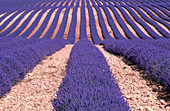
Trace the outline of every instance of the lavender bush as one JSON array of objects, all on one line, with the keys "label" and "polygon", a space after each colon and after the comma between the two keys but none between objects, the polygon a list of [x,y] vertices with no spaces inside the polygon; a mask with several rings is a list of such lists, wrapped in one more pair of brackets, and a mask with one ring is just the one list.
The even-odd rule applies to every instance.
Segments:
[{"label": "lavender bush", "polygon": [[[22,47],[13,47],[11,46],[8,50],[7,48],[3,50],[0,51],[0,78],[7,78],[11,85],[13,85],[20,80],[24,79],[25,75],[35,67],[40,61],[44,59],[44,57],[49,56],[62,48],[68,43],[66,40],[62,39],[58,39],[50,40],[44,39],[40,40],[39,38],[39,42],[36,43],[23,45]],[[9,90],[6,90],[11,88],[6,86],[8,84],[4,81],[2,84],[6,84],[5,85],[1,85],[1,83],[0,81],[0,97],[1,97]],[[30,42],[33,40],[33,39],[31,40],[26,40]],[[16,44],[18,43],[16,42],[15,42]],[[1,93],[2,91],[2,95]],[[7,87],[7,89],[6,88]]]},{"label": "lavender bush", "polygon": [[0,97],[4,96],[5,94],[6,93],[11,90],[11,86],[12,88],[11,83],[8,77],[6,77],[6,74],[1,71],[0,72]]},{"label": "lavender bush", "polygon": [[145,72],[155,80],[166,86],[169,91],[170,87],[170,70],[169,72],[170,65],[169,67],[170,61],[170,51],[164,48],[162,48],[159,46],[153,44],[149,44],[151,43],[151,39],[150,42],[129,41],[125,40],[127,41],[121,40],[123,41],[119,41],[112,39],[108,39],[101,42],[106,50],[114,54],[122,55],[126,57],[125,58],[137,64],[139,68],[143,69]]},{"label": "lavender bush", "polygon": [[71,52],[70,57],[68,62],[68,66],[66,70],[67,73],[60,86],[56,97],[52,102],[55,111],[70,111],[74,110],[79,111],[88,111],[92,110],[99,111],[128,111],[129,107],[127,103],[124,99],[117,83],[112,74],[106,61],[106,60],[103,55],[90,41],[86,39],[82,39],[75,44]]}]

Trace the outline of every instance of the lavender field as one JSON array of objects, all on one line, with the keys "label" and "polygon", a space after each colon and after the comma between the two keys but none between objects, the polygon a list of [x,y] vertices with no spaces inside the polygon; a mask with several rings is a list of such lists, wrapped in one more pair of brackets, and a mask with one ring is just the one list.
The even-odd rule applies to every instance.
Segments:
[{"label": "lavender field", "polygon": [[[52,110],[57,111],[135,111],[170,111],[170,0],[0,0],[0,111],[26,111],[48,111]],[[44,74],[49,77],[46,80]],[[33,80],[38,82],[34,84]],[[46,89],[41,88],[46,86]],[[134,80],[133,75],[136,76]],[[146,92],[139,92],[142,90]],[[22,88],[22,94],[20,91]],[[31,80],[32,75],[34,75]]]}]

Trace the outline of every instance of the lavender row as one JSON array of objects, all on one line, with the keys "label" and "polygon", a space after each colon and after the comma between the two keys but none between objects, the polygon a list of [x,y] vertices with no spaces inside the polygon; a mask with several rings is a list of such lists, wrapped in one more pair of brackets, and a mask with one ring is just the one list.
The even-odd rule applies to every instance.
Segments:
[{"label": "lavender row", "polygon": [[[117,0],[115,1],[119,1],[119,3],[122,1],[126,1],[132,4],[154,4],[152,3],[156,4],[159,4],[164,3],[162,4],[169,3],[169,1],[167,0]],[[113,1],[114,0],[112,0],[112,1]]]},{"label": "lavender row", "polygon": [[112,38],[109,33],[107,29],[105,22],[104,24],[104,19],[100,10],[100,7],[97,6],[93,0],[91,1],[93,6],[97,12],[99,23],[100,26],[102,30],[102,34],[105,40],[107,38]]},{"label": "lavender row", "polygon": [[167,4],[157,4],[160,6],[164,8],[169,11],[170,9],[169,7],[170,3],[165,3]]},{"label": "lavender row", "polygon": [[158,9],[162,12],[169,17],[170,17],[170,15],[169,11],[168,11],[162,7],[158,5],[154,4],[152,6]]},{"label": "lavender row", "polygon": [[47,0],[25,0],[27,1],[19,0],[14,0],[16,1],[12,0],[1,0],[1,1],[0,7],[18,7],[25,6],[26,8],[27,4],[29,7],[29,5],[33,5],[34,7],[35,4],[47,2],[47,3],[57,1],[55,0],[49,0],[51,1]]},{"label": "lavender row", "polygon": [[148,8],[158,15],[158,16],[164,20],[168,21],[169,22],[170,22],[170,18],[164,15],[155,8],[153,6],[149,5],[143,5]]},{"label": "lavender row", "polygon": [[[147,31],[150,36],[156,39],[165,37],[168,38],[170,37],[168,32],[166,31],[161,27],[154,21],[150,19],[141,11],[134,5],[132,5],[128,3],[130,5],[124,5],[121,1],[117,1],[119,2],[119,5],[116,1],[112,1],[116,4],[114,5],[108,0],[99,0],[102,1],[97,0],[96,0],[97,6],[94,1],[91,1],[94,7],[97,12],[100,26],[102,30],[102,32],[104,39],[108,38],[112,38],[109,33],[107,29],[105,22],[104,24],[104,19],[101,12],[101,8],[103,9],[106,15],[110,26],[116,39],[125,39],[119,31],[116,26],[108,10],[109,7],[111,11],[112,11],[119,24],[122,28],[128,39],[138,39],[138,37],[142,39],[150,39],[150,37],[149,37],[143,33],[140,29],[132,20],[127,14],[122,7],[126,8],[131,14],[138,23],[142,25],[145,30]],[[28,37],[33,30],[34,30],[42,16],[48,9],[51,9],[49,13],[47,15],[41,26],[31,38],[39,38],[42,34],[42,33],[45,29],[49,21],[52,14],[56,8],[57,7],[52,7],[48,6],[43,8],[39,6],[41,3],[33,7],[27,7],[19,10],[13,15],[8,19],[5,22],[5,23],[0,26],[0,30],[2,31],[15,17],[23,11],[25,11],[11,26],[1,33],[0,34],[1,37],[7,36],[10,37]],[[49,29],[45,35],[45,37],[50,38],[51,38],[53,34],[59,19],[59,16],[64,9],[66,8],[63,19],[62,23],[56,36],[56,38],[63,38],[64,32],[65,30],[68,17],[68,13],[70,9],[70,8],[74,8],[72,12],[77,12],[78,5],[78,1],[77,3],[75,7],[74,7],[73,6],[75,0],[72,1],[71,6],[67,5],[71,2],[68,0],[67,2],[63,0],[59,6],[56,6],[59,8],[51,25]],[[91,36],[94,43],[99,43],[100,39],[98,36],[95,24],[94,16],[93,11],[90,5],[89,1],[87,0],[87,5],[88,7],[90,20]],[[81,14],[80,37],[82,37],[87,38],[86,29],[85,5],[84,1],[83,0],[82,3],[81,10]],[[72,43],[74,43],[75,39],[75,31],[76,23],[77,17],[76,19],[77,14],[73,14],[72,19],[71,27],[69,31],[68,40]],[[138,13],[143,14],[142,17],[155,27],[163,36],[163,37],[159,35],[154,31],[141,19],[135,13],[129,6],[133,7]],[[153,19],[154,19],[166,26],[169,30],[169,24],[163,20],[157,17],[148,10],[148,9],[143,6],[145,5],[139,5],[139,7],[141,7],[145,10],[146,10],[148,14],[152,16],[153,15]],[[126,20],[132,27],[138,36],[137,38],[131,31],[130,31],[117,11],[116,8],[120,11]],[[30,15],[18,29],[11,34],[9,34],[19,23],[24,16],[30,12],[31,11],[33,11]],[[25,29],[29,22],[36,13],[41,10],[40,14],[38,14],[38,16],[33,23],[25,32],[21,34],[21,32]],[[46,6],[49,2],[47,2],[42,6]],[[0,19],[0,20],[4,20],[3,15]],[[55,3],[57,4],[60,2],[58,1]],[[54,1],[50,3],[50,4],[54,3]],[[128,2],[124,1],[122,2],[126,3]],[[108,6],[106,2],[110,4]],[[66,4],[63,6],[64,2]],[[101,1],[103,4],[102,6]],[[9,14],[8,12],[7,15]],[[166,18],[168,17],[163,17]]]},{"label": "lavender row", "polygon": [[[12,14],[13,12],[21,12],[22,10],[26,10],[32,8],[33,10],[34,8],[38,8],[38,6],[35,7],[0,7],[0,14],[6,13],[2,17],[0,17],[0,21],[2,21],[3,19],[6,18],[9,14]],[[21,11],[20,11],[21,10]]]},{"label": "lavender row", "polygon": [[9,49],[16,47],[17,49],[17,47],[21,47],[25,45],[29,45],[41,42],[45,39],[31,39],[17,38],[11,38],[4,37],[0,38],[0,53],[2,50]]},{"label": "lavender row", "polygon": [[[43,15],[49,8],[43,8],[42,10],[36,18],[32,24],[25,32],[20,35],[20,37],[21,37],[25,38],[29,36],[29,35],[35,28],[38,24],[40,20]],[[12,33],[6,36],[9,37],[15,37],[19,36],[20,33],[25,29],[29,22],[32,18],[33,15],[31,14],[32,15],[28,17],[19,28]]]},{"label": "lavender row", "polygon": [[80,39],[85,38],[87,38],[87,34],[86,25],[86,21],[85,8],[85,4],[84,0],[82,0],[81,4],[82,2],[81,9],[81,17],[80,30]]},{"label": "lavender row", "polygon": [[[45,2],[41,1],[37,1],[37,0],[33,2],[29,1],[28,3],[28,0],[25,2],[25,1],[21,3],[17,1],[18,2],[14,1],[15,2],[18,4],[12,3],[11,0],[9,4],[9,1],[5,0],[5,2],[3,1],[1,1],[0,8],[0,14],[5,13],[3,12],[15,11],[19,10],[23,8],[26,8],[24,9],[28,8],[32,8],[39,7],[43,8],[48,7],[53,7],[51,6],[52,4],[57,5],[55,2],[57,2],[55,0],[45,1],[47,2],[43,1]],[[4,4],[4,3],[8,5],[7,6],[5,5]]]},{"label": "lavender row", "polygon": [[72,49],[68,63],[68,66],[66,70],[67,73],[61,84],[57,93],[57,97],[52,101],[53,107],[54,105],[54,110],[59,111],[75,110],[78,111],[88,111],[92,110],[99,111],[128,111],[129,107],[127,103],[124,99],[118,85],[113,77],[105,58],[104,57],[102,53],[87,39],[82,39],[76,43]]},{"label": "lavender row", "polygon": [[153,45],[159,48],[165,49],[170,51],[170,44],[169,46],[170,42],[170,39],[155,39],[145,40],[141,39],[143,40],[134,41],[137,43],[138,41],[140,43],[144,43],[148,44]]},{"label": "lavender row", "polygon": [[15,13],[3,23],[0,27],[0,31],[2,31],[9,23],[11,21],[19,14],[25,10],[24,8],[20,10]]},{"label": "lavender row", "polygon": [[[158,17],[156,16],[150,11],[145,7],[143,6],[138,6],[141,8],[154,20],[162,24],[169,29],[167,30],[170,30],[170,24],[169,26],[168,22],[166,22]],[[155,21],[155,23],[156,23],[156,22]]]},{"label": "lavender row", "polygon": [[[128,6],[132,5],[137,6],[146,6],[154,10],[154,13],[155,11],[157,15],[158,13],[158,17],[159,16],[165,20],[169,20],[169,18],[163,15],[161,15],[163,14],[158,11],[154,9],[154,7],[159,9],[165,14],[169,15],[169,13],[170,12],[166,11],[170,9],[167,7],[167,4],[168,3],[170,3],[170,2],[167,2],[166,4],[166,2],[165,0],[163,4],[158,3],[160,4],[151,3],[147,3],[147,1],[143,3],[139,3],[135,4],[136,3],[133,3],[138,1],[131,2],[133,1],[127,1],[129,2],[122,0],[120,1],[116,1],[118,2],[112,1],[115,5],[115,6],[128,5]],[[107,6],[106,2],[110,4],[108,5],[114,5],[108,0],[103,0],[105,1],[101,0],[104,6]],[[99,4],[99,6],[102,6],[102,4]],[[165,6],[167,10],[164,9],[165,8]]]},{"label": "lavender row", "polygon": [[16,21],[15,19],[15,21],[11,26],[4,31],[5,32],[0,33],[0,36],[3,37],[10,33],[19,23],[25,16],[27,14],[32,11],[33,11],[29,16],[19,28],[13,33],[7,36],[14,37],[15,37],[21,33],[28,24],[32,18],[36,13],[42,9],[43,8],[38,7],[36,8],[30,8],[24,9],[26,8],[17,11],[15,14],[5,21],[6,22],[2,24],[0,28],[0,30],[3,30],[9,23],[10,22],[20,13],[23,11],[26,11],[22,14],[21,15]]},{"label": "lavender row", "polygon": [[137,22],[141,25],[142,25],[143,28],[147,31],[150,36],[156,39],[158,39],[163,38],[163,37],[159,35],[153,30],[140,18],[129,6],[123,5],[122,5],[124,8],[128,10],[128,11],[135,20]]},{"label": "lavender row", "polygon": [[91,5],[90,7],[90,3],[89,0],[86,0],[88,10],[89,16],[90,25],[90,29],[92,40],[94,44],[98,44],[101,42],[101,38],[100,40],[98,33],[97,32],[95,21],[94,15]]},{"label": "lavender row", "polygon": [[[125,39],[119,31],[111,16],[110,13],[106,7],[101,7],[103,8],[108,20],[109,24],[110,25],[114,35],[116,39]],[[110,4],[112,3],[110,1],[106,1]]]},{"label": "lavender row", "polygon": [[[63,38],[66,26],[67,25],[68,15],[71,7],[67,7],[64,13],[63,19],[57,34],[56,37],[57,38]],[[72,1],[72,3],[73,3],[73,2]]]},{"label": "lavender row", "polygon": [[10,38],[4,37],[0,37],[0,44],[5,43],[9,43],[17,39],[13,38]]},{"label": "lavender row", "polygon": [[[42,7],[38,7],[36,8],[30,8],[25,11],[9,28],[8,29],[1,33],[0,34],[1,37],[7,36],[6,35],[9,37],[15,37],[19,35],[25,28],[28,24],[32,18],[38,11],[42,10],[40,14],[38,16],[34,22],[35,24],[32,24],[30,28],[29,27],[28,31],[25,32],[20,36],[25,37],[26,34],[28,36],[32,30],[36,27],[36,24],[38,24],[38,23],[40,19],[44,13],[42,13],[46,11],[50,8],[49,7],[41,8]],[[5,22],[0,28],[0,30],[4,29],[13,19],[14,18],[25,9],[23,9],[18,11],[6,21]],[[10,34],[9,33],[15,28],[26,14],[29,14],[27,13],[31,11],[34,10],[24,22],[16,31],[11,34]],[[47,20],[43,22],[44,24],[42,25],[41,26],[42,29],[39,30],[43,30],[45,28],[44,25],[45,24],[48,24],[45,22],[49,22],[48,21],[50,17],[51,16],[47,16],[45,20]],[[52,14],[53,10],[57,8],[55,7],[50,7],[53,8],[49,11],[52,12],[48,14],[48,15]],[[36,37],[39,36],[37,37],[41,36],[37,34],[38,35],[35,35]],[[8,35],[6,34],[8,34],[10,35]]]},{"label": "lavender row", "polygon": [[[28,37],[31,32],[35,29],[39,22],[44,13],[50,8],[48,7],[47,7],[43,8],[43,9],[36,18],[34,22],[32,24],[24,33],[19,36],[21,37]],[[41,34],[47,25],[48,21],[49,21],[50,17],[56,8],[56,6],[55,8],[56,4],[57,4],[61,1],[57,0],[59,1],[55,2],[55,4],[52,8],[51,6],[51,9],[47,15],[40,28],[38,31],[38,33],[37,31],[35,36],[38,36],[39,32]],[[17,31],[13,34],[17,33],[20,33],[21,31],[19,27],[18,31]],[[13,36],[15,35],[11,35],[9,36]],[[23,26],[25,26],[24,24]]]},{"label": "lavender row", "polygon": [[[105,0],[110,4],[108,5],[103,3],[106,3],[102,0],[101,0],[104,5],[100,5],[102,4],[97,0],[98,5],[102,7],[107,17],[109,24],[111,27],[113,31],[114,36],[119,39],[120,38],[122,38],[119,32],[117,31],[116,30],[115,25],[112,21],[114,20],[109,20],[113,17],[111,17],[109,11],[108,13],[107,7],[111,9],[117,20],[120,25],[124,31],[126,35],[129,39],[137,39],[138,37],[134,36],[132,32],[129,30],[124,22],[121,18],[117,11],[116,12],[115,8],[118,8],[121,12],[127,21],[133,28],[137,34],[140,38],[145,39],[151,39],[151,38],[144,34],[139,28],[132,20],[122,8],[121,6],[125,7],[123,8],[128,8],[127,10],[130,11],[131,14],[133,14],[133,16],[137,22],[141,24],[145,29],[152,37],[157,39],[158,38],[162,38],[164,37],[160,36],[154,31],[141,19],[134,13],[132,9],[129,8],[130,7],[122,4],[120,5],[122,6],[118,5],[113,6],[112,2],[111,4],[108,0]],[[161,34],[163,34],[163,36],[169,38],[169,33],[164,30],[165,29],[161,30],[163,29],[155,22],[157,24],[153,25],[158,29],[160,29]],[[158,21],[162,23],[169,29],[169,24],[162,20],[158,18],[157,19]],[[150,20],[152,19],[150,19],[148,20],[151,22],[154,22]]]},{"label": "lavender row", "polygon": [[[7,17],[8,14],[16,11],[21,8],[15,7],[0,7],[0,14],[6,13],[5,14],[3,17],[4,19],[6,14]],[[0,21],[2,21],[2,17],[0,17]]]},{"label": "lavender row", "polygon": [[[130,25],[132,26],[140,38],[141,37],[143,39],[150,39],[150,37],[146,36],[138,27],[131,19],[122,8],[123,7],[118,6],[120,5],[115,5],[115,7],[107,0],[106,1],[110,4],[108,5],[110,6],[106,7],[107,5],[105,4],[105,6],[100,6],[103,8],[106,15],[109,23],[114,33],[112,33],[116,36],[115,37],[119,39],[120,38],[125,38],[120,36],[122,36],[119,31],[114,31],[118,29],[117,28],[112,19],[110,18],[113,18],[109,15],[111,14],[109,13],[107,8],[110,8],[115,16],[118,22],[123,29],[126,35],[129,39],[135,39],[139,38],[137,37],[129,30],[124,22],[117,11],[116,10],[115,8],[118,8],[121,12],[122,14]],[[101,1],[103,2],[101,3],[106,3],[102,0]],[[100,3],[99,1],[98,3]]]},{"label": "lavender row", "polygon": [[[160,10],[165,14],[168,16],[169,16],[169,12],[166,10],[169,10],[169,7],[167,6],[168,2],[169,4],[170,2],[164,1],[164,3],[162,4],[158,3],[160,4],[152,3],[147,3],[148,0],[146,2],[142,3],[135,3],[133,2],[138,2],[136,0],[132,2],[133,1],[129,1],[121,0],[119,3],[118,1],[116,2],[112,0],[112,1],[115,5],[116,6],[127,5],[128,6],[132,5],[137,6],[146,6],[151,8],[152,7],[151,11],[153,8],[155,13],[156,11],[157,15],[158,13],[161,18],[163,17],[166,21],[168,19],[169,21],[169,18],[163,15],[161,15],[163,14],[158,11],[154,9],[154,7],[159,9]],[[105,0],[106,1],[102,3],[104,4],[102,5],[107,6],[106,2],[110,4],[108,5],[113,5],[109,0]],[[166,8],[166,9],[163,8],[167,7]],[[100,0],[102,1],[104,0],[102,0]],[[141,0],[139,1],[141,2]],[[101,4],[100,5],[101,7]]]},{"label": "lavender row", "polygon": [[[47,38],[51,38],[54,32],[56,27],[59,20],[59,17],[62,10],[64,10],[64,8],[60,8],[57,12],[55,17],[49,29],[45,35]],[[64,37],[60,35],[64,35],[65,28],[66,26],[67,20],[66,15],[68,18],[68,13],[70,9],[70,7],[69,7],[65,9],[62,23],[61,24],[57,34],[56,37],[62,38]]]},{"label": "lavender row", "polygon": [[[19,36],[22,37],[28,37],[29,35],[35,28],[38,24],[42,16],[47,10],[51,8],[50,12],[48,13],[43,23],[40,28],[36,33],[34,36],[34,37],[39,38],[40,35],[43,31],[47,25],[48,22],[52,14],[56,8],[55,6],[50,7],[49,6],[42,8],[40,6],[40,10],[41,8],[42,10],[36,18],[34,22],[32,24],[24,33]],[[19,35],[27,25],[28,23],[31,19],[34,14],[32,14],[29,16],[30,17],[25,20],[27,21],[23,21],[25,22],[19,27],[21,28],[19,28],[14,32],[11,34],[7,36],[10,37],[15,37]],[[58,1],[54,4],[58,4],[60,2]]]},{"label": "lavender row", "polygon": [[138,36],[142,39],[151,39],[151,38],[144,34],[142,31],[134,22],[123,9],[122,7],[118,6],[116,6],[120,11],[126,20],[132,27],[135,31]]},{"label": "lavender row", "polygon": [[[63,8],[67,8],[69,2],[71,1],[68,0],[64,6],[59,6],[65,2],[66,1],[61,2],[61,4],[57,7],[60,7],[57,11],[52,23],[50,27],[44,36],[48,38],[51,38],[52,37],[52,33],[53,34],[58,22],[60,14],[62,11],[63,10],[65,9]],[[49,22],[50,17],[49,15],[48,20],[47,18],[45,22],[45,19],[43,23],[37,32],[31,37],[35,38],[36,36],[36,38],[40,36],[42,33],[41,31],[38,31],[43,29],[46,28],[48,21],[47,23],[47,19]],[[68,11],[67,9],[65,10]]]},{"label": "lavender row", "polygon": [[[48,23],[48,21],[49,21],[52,14],[56,9],[55,7],[53,8],[49,11],[49,12],[41,25],[34,35],[31,36],[31,38],[39,38],[40,37],[42,33],[45,29]],[[60,12],[61,12],[63,8],[61,8],[57,10],[55,17],[55,19],[58,17]],[[21,34],[20,38],[22,36]],[[47,33],[49,33],[48,31]],[[48,36],[47,35],[47,37],[48,37]]]},{"label": "lavender row", "polygon": [[75,42],[75,38],[76,38],[75,34],[77,21],[77,13],[79,5],[80,0],[77,0],[76,5],[73,9],[72,19],[69,31],[67,40],[72,44],[76,43]]},{"label": "lavender row", "polygon": [[[69,13],[70,9],[73,7],[75,0],[74,0],[70,3],[72,4],[68,7],[66,9],[64,13],[63,19],[57,34],[56,37],[57,38],[63,38],[66,27]],[[68,1],[68,3],[69,3],[69,2]],[[65,5],[66,5],[66,4],[65,3]]]},{"label": "lavender row", "polygon": [[13,85],[20,80],[24,79],[25,76],[28,71],[32,70],[40,61],[44,59],[44,57],[49,56],[55,52],[59,50],[64,47],[67,43],[67,41],[63,39],[55,39],[53,40],[44,40],[35,44],[27,45],[20,47],[14,47],[9,49],[5,49],[0,52],[0,92],[0,97],[4,96],[5,94],[11,90],[12,85]]},{"label": "lavender row", "polygon": [[[110,52],[114,54],[122,55],[125,56],[126,59],[137,64],[139,68],[143,69],[148,75],[158,82],[159,82],[167,87],[168,91],[170,88],[170,51],[166,49],[161,47],[161,45],[158,45],[154,44],[150,39],[150,42],[141,42],[141,43],[138,41],[123,41],[125,40],[120,41],[112,39],[108,39],[103,41],[102,42],[102,43],[105,49]],[[170,43],[169,39],[166,40]]]},{"label": "lavender row", "polygon": [[[22,28],[22,30],[27,26],[29,22],[35,14],[39,11],[40,11],[41,8],[34,8],[36,9],[31,8],[26,10],[25,11],[25,12],[21,14],[21,16],[17,19],[16,19],[14,23],[4,31],[0,33],[0,37],[4,37],[10,33],[16,26],[17,28],[17,26],[19,23],[26,15],[27,14],[32,11],[33,11],[25,21],[19,29],[21,30]],[[6,27],[18,14],[19,13],[15,14],[15,16],[11,16],[7,21],[0,26],[0,30],[5,29],[3,28],[7,28]],[[20,13],[24,10],[20,11],[22,10],[18,11]]]},{"label": "lavender row", "polygon": [[[130,6],[131,6],[133,5],[126,6],[128,5],[123,5],[123,3],[120,7],[120,5],[115,5],[115,8],[111,3],[106,0],[109,4],[108,7],[112,9],[112,11],[114,14],[120,25],[123,29],[125,33],[128,38],[132,39],[136,38],[130,31],[126,26],[124,22],[119,15],[115,9],[116,8],[118,8],[121,12],[127,21],[134,29],[140,38],[141,37],[143,39],[150,39],[150,37],[146,36],[135,24],[126,13],[122,8],[121,6],[124,6],[122,7],[126,8],[128,7],[128,11],[130,11],[131,15],[133,12],[133,17],[134,15],[136,19],[138,17],[137,21],[139,21],[140,25],[142,22],[142,26],[146,29],[145,30],[149,32],[149,34],[153,36],[155,38],[163,38],[157,34],[145,23],[136,15],[135,14],[129,7]],[[133,8],[135,7],[135,11],[136,10],[143,14],[142,18],[143,16],[149,23],[153,23],[155,27],[159,31],[160,31],[161,34],[165,37],[169,38],[169,33],[167,32],[162,28],[155,22],[145,16],[142,11],[138,10],[138,8],[136,8],[136,6],[132,6],[134,7]],[[148,13],[156,20],[164,25],[169,29],[170,28],[168,23],[161,19],[157,17],[144,7],[143,8],[148,11],[146,12]],[[107,15],[105,6],[103,5],[101,5],[101,6],[104,10],[106,14]],[[102,0],[103,2],[104,4],[104,1]],[[109,16],[108,18],[110,18]]]},{"label": "lavender row", "polygon": [[141,16],[144,20],[153,25],[164,37],[169,38],[170,38],[170,36],[169,32],[168,32],[165,30],[154,21],[147,17],[140,9],[135,6],[131,5],[131,7],[137,11]]},{"label": "lavender row", "polygon": [[130,39],[138,39],[129,29],[121,18],[119,14],[116,10],[114,6],[112,6],[112,5],[108,7],[111,9],[115,16],[118,22],[124,31],[125,35]]}]

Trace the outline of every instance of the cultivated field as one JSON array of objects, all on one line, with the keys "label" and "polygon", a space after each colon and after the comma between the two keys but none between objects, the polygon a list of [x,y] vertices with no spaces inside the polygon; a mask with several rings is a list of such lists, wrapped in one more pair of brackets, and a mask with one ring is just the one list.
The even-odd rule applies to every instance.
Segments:
[{"label": "cultivated field", "polygon": [[170,111],[170,19],[170,0],[24,0],[1,0],[0,3],[0,111],[48,111],[52,110],[61,111],[127,111],[131,110],[140,111]]}]

